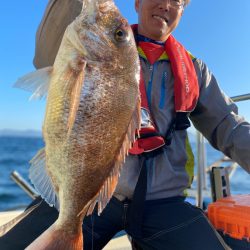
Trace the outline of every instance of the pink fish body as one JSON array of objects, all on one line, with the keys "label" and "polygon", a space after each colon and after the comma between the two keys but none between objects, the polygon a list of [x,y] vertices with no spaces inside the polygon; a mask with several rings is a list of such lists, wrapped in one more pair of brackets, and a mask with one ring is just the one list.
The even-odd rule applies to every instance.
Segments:
[{"label": "pink fish body", "polygon": [[[91,214],[96,204],[100,214],[112,196],[118,181],[119,173],[131,144],[134,140],[135,131],[140,127],[139,63],[138,55],[132,32],[127,22],[121,15],[112,0],[85,0],[83,4],[82,12],[67,28],[53,66],[39,70],[22,78],[16,83],[20,87],[34,89],[34,96],[42,96],[48,89],[46,112],[43,128],[45,147],[31,160],[30,178],[36,188],[48,203],[55,206],[59,209],[59,216],[56,222],[27,248],[36,250],[45,249],[83,249],[82,222],[85,215]],[[32,80],[36,82],[30,87]]]}]

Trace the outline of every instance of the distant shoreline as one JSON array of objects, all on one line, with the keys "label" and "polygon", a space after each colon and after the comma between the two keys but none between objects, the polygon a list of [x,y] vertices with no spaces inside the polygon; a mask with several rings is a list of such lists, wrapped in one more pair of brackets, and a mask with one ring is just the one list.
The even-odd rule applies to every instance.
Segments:
[{"label": "distant shoreline", "polygon": [[4,129],[0,130],[0,137],[36,137],[41,138],[42,136],[42,132],[38,130],[15,130],[7,129]]}]

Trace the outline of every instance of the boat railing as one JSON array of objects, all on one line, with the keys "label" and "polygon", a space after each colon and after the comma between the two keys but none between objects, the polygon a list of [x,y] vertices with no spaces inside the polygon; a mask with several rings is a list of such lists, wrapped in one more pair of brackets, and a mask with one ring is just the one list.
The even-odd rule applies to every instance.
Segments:
[{"label": "boat railing", "polygon": [[[207,166],[206,151],[206,146],[205,139],[200,132],[197,131],[197,174],[194,179],[197,181],[197,185],[196,190],[190,188],[188,191],[189,196],[196,197],[196,205],[203,208],[203,194],[206,193],[206,196],[211,196],[211,192],[209,192],[207,181],[207,175],[210,170],[213,166],[221,166],[222,163],[228,162],[232,162],[230,166],[230,177],[232,177],[235,171],[238,166],[238,164],[234,162],[230,159],[228,157],[224,156],[217,161],[211,164],[211,166]],[[23,179],[21,175],[15,171],[11,173],[11,177],[29,196],[33,199],[37,197],[38,195],[32,186],[24,179]],[[250,94],[246,94],[242,95],[231,97],[234,102],[238,102],[248,100],[250,100]]]},{"label": "boat railing", "polygon": [[[209,170],[211,166],[207,168],[206,151],[206,147],[205,140],[203,136],[200,132],[197,131],[197,174],[196,179],[197,183],[196,198],[196,205],[202,208],[203,208],[203,192],[208,190],[206,174]],[[243,101],[250,100],[250,93],[248,94],[240,95],[232,97],[231,98],[234,102],[238,102]],[[232,177],[235,171],[238,166],[238,164],[233,162],[231,166],[231,170],[230,177]],[[224,161],[230,161],[230,159],[226,157],[223,157],[222,159],[217,162],[213,163],[212,166],[219,166],[220,163]]]},{"label": "boat railing", "polygon": [[34,188],[16,171],[13,171],[10,176],[13,181],[23,189],[21,190],[23,190],[33,199],[34,199],[39,196]]}]

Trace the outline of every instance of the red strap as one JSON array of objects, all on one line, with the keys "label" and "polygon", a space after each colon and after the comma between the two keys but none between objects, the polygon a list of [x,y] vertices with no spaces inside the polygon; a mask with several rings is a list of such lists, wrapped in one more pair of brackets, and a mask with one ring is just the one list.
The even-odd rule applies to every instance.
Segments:
[{"label": "red strap", "polygon": [[[170,35],[165,44],[165,50],[169,58],[174,78],[175,107],[175,112],[190,112],[194,109],[198,99],[199,95],[199,86],[197,77],[195,69],[192,61],[189,54],[183,46],[171,35]],[[138,33],[138,26],[139,25],[135,24],[131,26],[135,35]],[[151,58],[150,54],[148,49],[146,53],[147,58]]]},{"label": "red strap", "polygon": [[176,112],[190,112],[194,109],[198,99],[199,93],[199,87],[196,72],[192,61],[189,54],[181,44],[171,35],[170,35],[165,44],[166,53],[169,57],[171,66],[174,76],[174,82],[175,104],[175,108]]},{"label": "red strap", "polygon": [[129,149],[129,153],[133,155],[138,155],[144,153],[144,149],[140,147],[139,146],[138,138],[133,144],[131,148]]}]

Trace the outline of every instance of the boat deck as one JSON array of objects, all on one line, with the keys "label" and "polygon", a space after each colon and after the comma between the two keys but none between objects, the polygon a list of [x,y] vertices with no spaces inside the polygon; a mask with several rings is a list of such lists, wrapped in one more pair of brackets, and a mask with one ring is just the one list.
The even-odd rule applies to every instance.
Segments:
[{"label": "boat deck", "polygon": [[[132,250],[131,246],[127,237],[128,236],[121,236],[110,241],[103,249],[104,250]],[[0,226],[6,223],[20,214],[23,211],[12,211],[8,212],[0,212]]]}]

